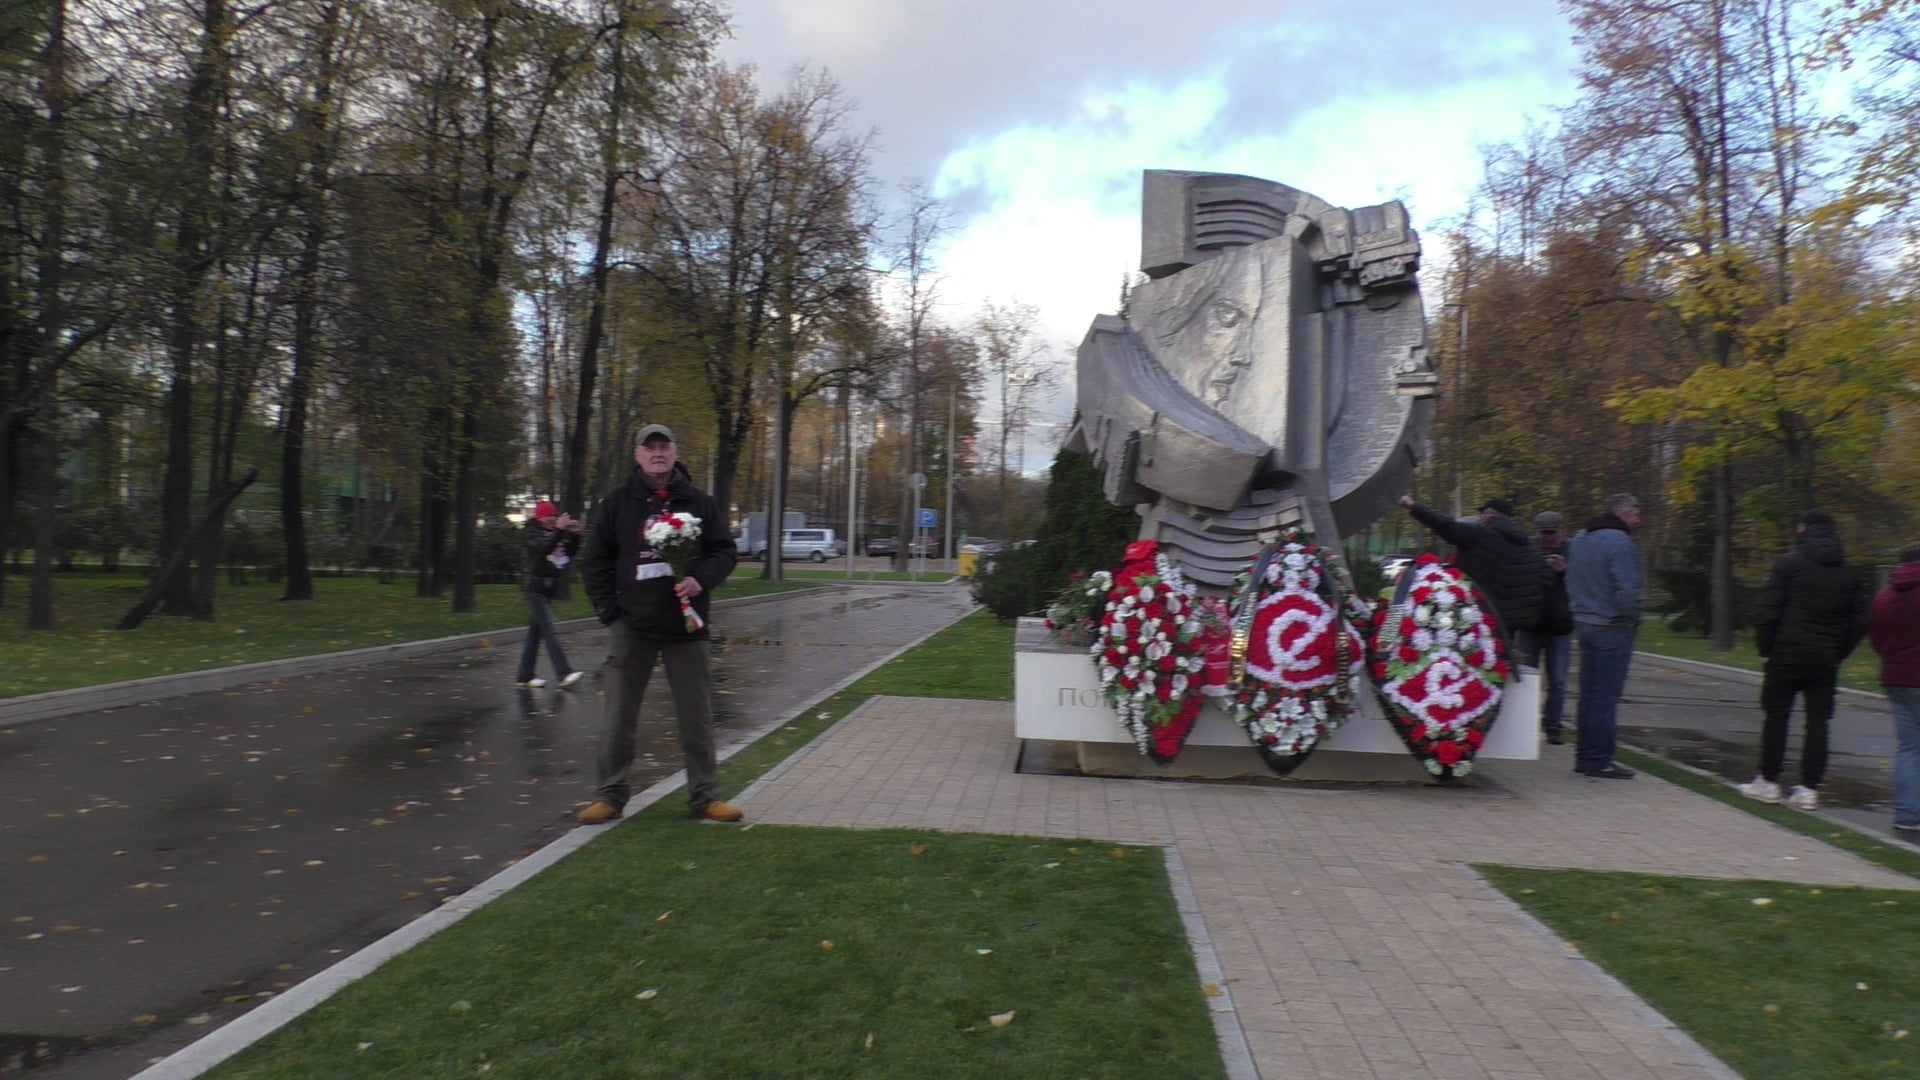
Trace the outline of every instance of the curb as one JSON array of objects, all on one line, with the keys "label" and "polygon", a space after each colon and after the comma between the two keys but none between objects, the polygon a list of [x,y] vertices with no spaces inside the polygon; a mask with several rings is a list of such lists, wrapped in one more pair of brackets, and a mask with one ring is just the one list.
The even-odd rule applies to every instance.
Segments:
[{"label": "curb", "polygon": [[[215,690],[222,690],[276,678],[287,678],[452,650],[476,644],[483,639],[525,633],[524,624],[505,628],[472,632],[448,637],[280,659],[46,692],[0,701],[0,728],[87,712],[99,711]],[[775,599],[800,590],[714,601],[716,606],[741,607]],[[556,632],[565,632],[598,627],[598,619],[589,617],[555,623]]]},{"label": "curb", "polygon": [[[1645,651],[1635,651],[1635,659],[1650,662],[1661,662],[1686,670],[1740,681],[1756,687],[1761,684],[1763,676],[1759,671]],[[1885,694],[1836,686],[1836,694],[1852,696],[1866,702],[1885,702]]]},{"label": "curb", "polygon": [[[473,888],[363,948],[134,1075],[130,1080],[190,1080],[207,1072],[320,1005],[345,988],[538,874],[612,829],[629,823],[637,813],[685,786],[684,768],[661,779],[630,800],[622,817],[605,826],[577,826]],[[724,746],[716,746],[716,760],[722,763],[947,627],[941,627],[907,642],[865,667],[855,671],[781,715]],[[773,774],[808,752],[827,732],[823,732],[745,788],[734,800],[741,804]],[[760,601],[789,594],[775,593],[734,602]],[[575,623],[598,623],[590,618]]]}]

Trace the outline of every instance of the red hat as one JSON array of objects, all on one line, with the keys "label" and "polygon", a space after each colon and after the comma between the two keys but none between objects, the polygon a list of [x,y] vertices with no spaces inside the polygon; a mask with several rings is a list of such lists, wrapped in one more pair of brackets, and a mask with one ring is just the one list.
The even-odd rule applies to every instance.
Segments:
[{"label": "red hat", "polygon": [[536,520],[551,517],[557,517],[559,513],[558,507],[553,502],[546,500],[541,500],[536,504],[532,515]]}]

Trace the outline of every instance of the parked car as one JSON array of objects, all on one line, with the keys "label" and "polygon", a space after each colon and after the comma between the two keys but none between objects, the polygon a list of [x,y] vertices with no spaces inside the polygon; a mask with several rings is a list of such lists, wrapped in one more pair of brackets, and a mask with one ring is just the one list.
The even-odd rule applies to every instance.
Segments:
[{"label": "parked car", "polygon": [[942,547],[941,540],[936,537],[916,537],[911,540],[909,549],[911,557],[922,558],[942,558]]},{"label": "parked car", "polygon": [[[821,528],[783,529],[781,540],[780,556],[783,560],[805,558],[817,563],[844,556],[846,551],[844,543],[837,538],[834,530]],[[763,540],[752,556],[765,562],[768,556],[768,546]]]},{"label": "parked car", "polygon": [[1414,563],[1414,556],[1396,553],[1379,556],[1376,563],[1387,582],[1394,582]]},{"label": "parked car", "polygon": [[958,544],[958,550],[962,553],[987,554],[998,554],[1002,549],[1002,542],[996,539],[977,537],[964,537]]},{"label": "parked car", "polygon": [[869,537],[864,544],[864,553],[869,556],[892,556],[898,551],[896,539],[892,537]]}]

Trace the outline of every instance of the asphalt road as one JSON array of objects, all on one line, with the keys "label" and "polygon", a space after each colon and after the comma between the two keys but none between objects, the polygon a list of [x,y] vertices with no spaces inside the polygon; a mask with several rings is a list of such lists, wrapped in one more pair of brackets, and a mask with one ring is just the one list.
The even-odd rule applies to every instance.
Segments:
[{"label": "asphalt road", "polygon": [[[592,674],[572,691],[522,691],[513,684],[519,636],[423,656],[0,728],[0,1073],[70,1080],[118,1080],[489,877],[561,833],[591,794],[602,712],[598,673],[604,635],[590,628],[563,635],[571,659]],[[782,720],[835,683],[950,622],[973,606],[964,587],[863,584],[783,596],[716,610],[716,723],[723,743]],[[642,715],[638,790],[681,767],[664,676],[657,673]]]}]

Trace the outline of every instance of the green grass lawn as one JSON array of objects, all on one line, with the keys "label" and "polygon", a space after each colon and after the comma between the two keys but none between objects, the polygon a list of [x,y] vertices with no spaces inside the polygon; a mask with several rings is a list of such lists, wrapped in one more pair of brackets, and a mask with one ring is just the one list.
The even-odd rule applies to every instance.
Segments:
[{"label": "green grass lawn", "polygon": [[[1157,850],[1091,842],[914,832],[706,826],[692,822],[672,798],[646,810],[531,882],[398,959],[211,1074],[220,1078],[557,1077],[1212,1077],[1224,1075],[1207,1010]],[[1012,627],[976,612],[724,764],[721,779],[731,794],[875,693],[1004,699],[1012,695]]]},{"label": "green grass lawn", "polygon": [[[452,613],[450,594],[437,599],[416,597],[410,576],[385,585],[363,576],[316,579],[314,600],[298,603],[281,602],[282,585],[259,582],[219,586],[212,622],[152,615],[135,632],[112,629],[145,590],[145,579],[139,575],[75,574],[59,576],[56,585],[56,628],[50,631],[25,630],[26,578],[9,578],[6,606],[0,612],[0,698],[168,674],[491,630],[524,627],[525,608],[517,585],[477,586],[477,613]],[[818,585],[814,582],[767,583],[741,569],[716,596],[723,598]],[[571,599],[556,604],[555,617],[562,620],[589,616],[590,610],[577,587]]]},{"label": "green grass lawn", "polygon": [[[1709,638],[1676,632],[1655,617],[1641,625],[1636,644],[1638,650],[1760,672],[1763,662],[1755,650],[1751,634],[1744,631],[1737,635],[1734,650],[1723,653],[1713,648]],[[1869,644],[1863,642],[1841,667],[1840,685],[1855,689],[1879,692],[1879,660]]]},{"label": "green grass lawn", "polygon": [[1886,1080],[1920,1074],[1920,899],[1911,892],[1577,871],[1480,866],[1481,873],[1748,1080]]}]

